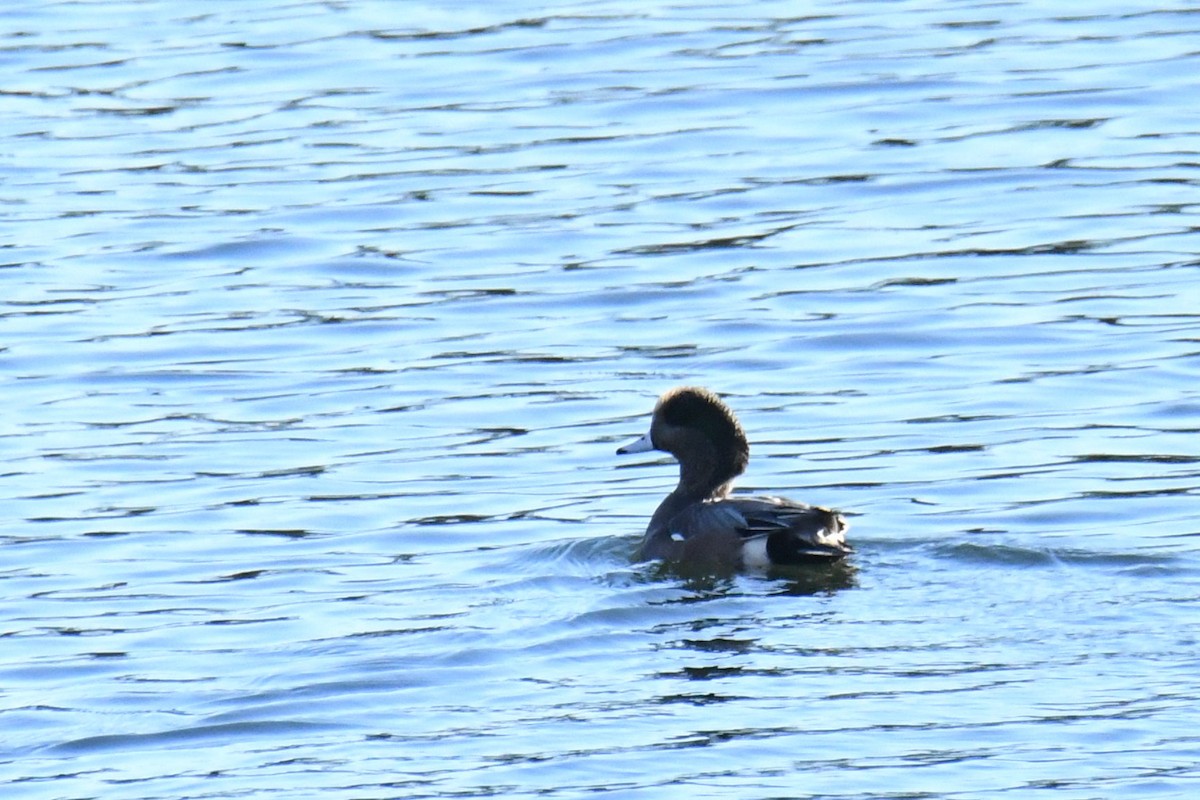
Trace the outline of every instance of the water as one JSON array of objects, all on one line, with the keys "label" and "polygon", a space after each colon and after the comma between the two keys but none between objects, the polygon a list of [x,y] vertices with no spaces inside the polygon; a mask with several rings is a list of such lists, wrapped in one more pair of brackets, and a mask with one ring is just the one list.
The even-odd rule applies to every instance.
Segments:
[{"label": "water", "polygon": [[[1191,798],[1200,779],[1196,680],[1200,457],[1197,189],[1200,129],[1194,107],[1200,17],[1188,5],[984,3],[523,4],[338,2],[338,3],[29,2],[3,12],[0,358],[5,395],[0,576],[0,778],[5,798],[450,797]],[[691,581],[630,561],[641,529],[675,475],[665,458],[615,458],[616,445],[644,432],[655,395],[684,382],[723,392],[752,436],[752,464],[740,486],[844,508],[858,552],[844,569]]]}]

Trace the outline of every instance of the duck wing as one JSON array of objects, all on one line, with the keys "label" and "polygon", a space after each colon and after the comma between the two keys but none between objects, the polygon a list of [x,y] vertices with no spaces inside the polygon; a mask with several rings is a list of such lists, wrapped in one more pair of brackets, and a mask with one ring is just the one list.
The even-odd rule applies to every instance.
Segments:
[{"label": "duck wing", "polygon": [[846,521],[839,512],[775,497],[732,497],[693,504],[682,510],[669,521],[668,528],[674,541],[686,542],[694,537],[733,540],[740,543],[742,559],[746,566],[762,566],[834,561],[853,551],[845,542]]}]

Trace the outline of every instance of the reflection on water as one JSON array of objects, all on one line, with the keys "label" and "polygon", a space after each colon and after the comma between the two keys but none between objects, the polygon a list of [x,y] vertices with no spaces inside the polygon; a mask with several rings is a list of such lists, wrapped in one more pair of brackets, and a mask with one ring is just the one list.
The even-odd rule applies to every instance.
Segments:
[{"label": "reflection on water", "polygon": [[[773,567],[769,570],[751,573],[751,577],[766,582],[766,593],[774,595],[808,596],[833,593],[856,586],[857,567],[851,561],[830,564]],[[715,573],[710,570],[689,570],[680,566],[651,563],[643,566],[647,575],[657,580],[677,580],[692,593],[673,602],[703,602],[739,589],[742,575]]]},{"label": "reflection on water", "polygon": [[[111,2],[68,8],[36,1],[5,12],[3,241],[0,357],[9,405],[4,420],[3,638],[0,773],[6,797],[183,797],[281,791],[352,797],[661,796],[666,785],[713,797],[1181,797],[1197,774],[1193,731],[1198,463],[1196,235],[1195,13],[1150,5],[942,5],[753,3],[734,14],[720,6],[405,4],[355,0],[242,8]],[[776,491],[851,514],[856,554],[842,566],[747,575],[687,576],[632,561],[646,519],[673,479],[664,465],[619,463],[611,454],[665,387],[702,383],[727,395],[755,439],[744,491]]]}]

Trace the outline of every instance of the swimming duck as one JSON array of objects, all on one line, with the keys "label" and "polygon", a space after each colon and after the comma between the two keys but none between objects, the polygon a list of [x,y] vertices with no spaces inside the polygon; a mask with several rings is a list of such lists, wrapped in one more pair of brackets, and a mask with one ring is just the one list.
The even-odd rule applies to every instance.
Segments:
[{"label": "swimming duck", "polygon": [[679,485],[661,502],[650,521],[638,554],[642,560],[662,560],[694,569],[732,569],[833,562],[853,551],[843,536],[849,526],[838,512],[777,497],[730,495],[734,479],[746,469],[750,449],[742,428],[730,408],[714,393],[699,387],[677,387],[661,395],[655,407],[649,433],[617,450],[618,455],[656,450],[672,454],[680,463]]}]

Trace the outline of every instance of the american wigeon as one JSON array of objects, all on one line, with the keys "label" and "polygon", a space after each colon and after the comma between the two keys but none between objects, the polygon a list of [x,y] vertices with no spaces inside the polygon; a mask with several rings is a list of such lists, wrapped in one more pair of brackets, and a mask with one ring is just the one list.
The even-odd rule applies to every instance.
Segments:
[{"label": "american wigeon", "polygon": [[660,559],[689,568],[708,569],[737,569],[838,561],[852,551],[844,536],[848,526],[839,512],[775,497],[730,496],[733,480],[746,469],[750,448],[742,428],[729,407],[711,391],[695,387],[675,387],[661,396],[655,407],[649,433],[616,451],[618,455],[655,450],[671,453],[680,463],[679,485],[662,501],[650,520],[638,555],[645,560]]}]

